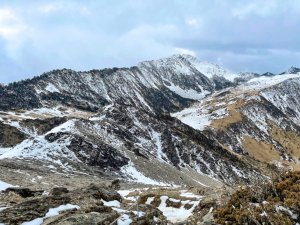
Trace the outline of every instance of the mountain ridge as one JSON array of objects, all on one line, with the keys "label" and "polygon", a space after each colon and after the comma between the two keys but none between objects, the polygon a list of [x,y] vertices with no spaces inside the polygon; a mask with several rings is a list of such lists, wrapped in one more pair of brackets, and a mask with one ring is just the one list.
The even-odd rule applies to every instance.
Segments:
[{"label": "mountain ridge", "polygon": [[[113,175],[110,170],[122,178],[143,181],[142,177],[147,177],[157,184],[161,183],[178,184],[199,182],[207,185],[215,182],[211,178],[216,179],[227,184],[251,182],[272,173],[272,169],[266,167],[269,162],[260,160],[254,148],[245,148],[249,137],[257,141],[267,141],[266,145],[276,143],[278,155],[285,156],[282,161],[296,159],[291,153],[287,153],[286,148],[272,137],[265,134],[251,120],[250,114],[245,115],[241,113],[253,100],[264,113],[269,111],[260,101],[262,96],[254,94],[290,79],[297,79],[298,74],[264,76],[248,73],[245,79],[235,81],[227,80],[221,67],[216,67],[220,74],[214,74],[209,78],[194,66],[196,58],[188,56],[177,55],[165,59],[143,62],[134,67],[117,69],[118,68],[80,72],[67,69],[51,71],[33,79],[0,87],[0,96],[1,122],[3,126],[14,127],[22,138],[16,142],[11,142],[11,148],[3,148],[7,143],[0,143],[0,159],[18,157],[49,161],[51,165],[63,165],[68,161],[76,168],[76,164],[89,166],[92,170],[96,168],[102,170],[102,174],[106,173]],[[204,123],[212,129],[199,129],[186,122],[183,118],[189,118],[191,114],[183,115],[178,114],[182,110],[193,110],[193,124]],[[156,166],[169,176],[158,174],[150,168]],[[284,116],[298,109],[281,109]],[[279,108],[268,101],[267,107]],[[171,117],[169,113],[176,113],[180,116]],[[295,127],[294,122],[288,120],[291,127]],[[247,137],[239,136],[241,132],[247,134]],[[65,172],[70,172],[70,167],[65,167]],[[194,174],[194,179],[189,178],[190,174]],[[284,129],[276,119],[280,129]],[[178,172],[183,180],[178,180]],[[246,115],[248,123],[244,123]],[[221,105],[227,103],[227,108]],[[29,139],[22,135],[29,135]],[[233,74],[238,77],[242,74]],[[61,159],[56,157],[61,154]]]}]

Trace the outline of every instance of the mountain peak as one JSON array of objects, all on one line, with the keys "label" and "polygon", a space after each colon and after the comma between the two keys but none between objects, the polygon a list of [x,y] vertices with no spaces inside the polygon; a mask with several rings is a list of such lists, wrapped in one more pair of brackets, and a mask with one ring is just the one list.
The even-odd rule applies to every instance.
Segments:
[{"label": "mountain peak", "polygon": [[273,76],[276,75],[270,72],[267,72],[265,73],[264,73],[260,76]]},{"label": "mountain peak", "polygon": [[179,62],[180,61],[184,61],[197,60],[196,57],[186,54],[174,54],[168,57],[165,57],[153,60],[148,60],[140,62],[138,65],[143,65],[151,63],[152,64],[160,65],[164,65],[168,66],[171,63]]},{"label": "mountain peak", "polygon": [[286,73],[291,74],[296,74],[300,72],[300,68],[298,68],[293,66],[287,70]]},{"label": "mountain peak", "polygon": [[222,67],[219,65],[211,62],[199,60],[197,57],[187,54],[175,54],[169,57],[163,58],[157,60],[145,61],[138,64],[140,66],[146,66],[153,65],[157,67],[162,67],[162,68],[166,67],[170,68],[175,67],[173,68],[179,71],[177,72],[191,71],[191,68],[196,70],[207,77],[207,78],[211,79],[214,77],[220,77],[224,78],[229,81],[233,82],[235,78],[239,77],[239,74],[231,71]]},{"label": "mountain peak", "polygon": [[239,77],[238,73],[233,72],[217,64],[210,62],[206,61],[202,61],[193,56],[187,55],[185,55],[181,57],[183,57],[189,61],[197,70],[206,76],[210,79],[211,79],[214,77],[222,77],[229,81],[233,82],[235,78]]}]

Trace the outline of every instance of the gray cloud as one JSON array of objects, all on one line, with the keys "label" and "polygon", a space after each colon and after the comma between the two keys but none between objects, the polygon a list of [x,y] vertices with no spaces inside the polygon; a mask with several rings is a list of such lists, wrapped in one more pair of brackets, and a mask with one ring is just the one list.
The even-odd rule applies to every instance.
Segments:
[{"label": "gray cloud", "polygon": [[300,4],[296,1],[288,0],[284,2],[277,0],[229,1],[217,0],[207,1],[163,0],[85,1],[74,0],[38,1],[29,0],[25,2],[15,1],[9,1],[0,4],[0,82],[9,82],[33,76],[52,69],[61,68],[69,68],[80,70],[117,66],[131,66],[143,60],[155,59],[168,56],[175,53],[188,53],[195,54],[199,59],[215,62],[235,71],[278,72],[286,69],[292,65],[299,65],[300,47],[299,36],[297,32],[300,19]]}]

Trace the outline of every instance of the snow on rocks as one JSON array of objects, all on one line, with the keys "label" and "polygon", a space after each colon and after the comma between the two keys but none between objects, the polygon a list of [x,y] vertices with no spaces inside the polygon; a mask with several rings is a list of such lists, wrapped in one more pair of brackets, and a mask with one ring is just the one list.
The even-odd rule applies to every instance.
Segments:
[{"label": "snow on rocks", "polygon": [[209,126],[214,119],[219,119],[224,117],[228,115],[228,112],[226,108],[216,109],[218,110],[212,110],[208,108],[196,105],[189,108],[187,108],[179,112],[171,114],[171,116],[178,118],[180,120],[187,125],[188,125],[198,130],[203,130],[208,126]]},{"label": "snow on rocks", "polygon": [[168,89],[180,96],[184,98],[196,100],[198,100],[202,99],[206,96],[211,93],[212,92],[210,92],[206,90],[202,90],[201,92],[197,92],[196,90],[190,89],[183,89],[179,86],[175,85],[172,83],[168,86],[167,84],[166,86]]},{"label": "snow on rocks", "polygon": [[54,128],[48,132],[47,133],[46,135],[52,133],[65,132],[69,132],[73,131],[74,134],[74,130],[75,122],[77,120],[68,120],[68,121]]},{"label": "snow on rocks", "polygon": [[194,198],[198,200],[199,200],[203,197],[202,196],[194,194],[194,193],[183,190],[182,192],[181,190],[180,196],[183,197],[190,198]]},{"label": "snow on rocks", "polygon": [[298,220],[298,215],[290,210],[290,209],[287,208],[279,205],[279,207],[277,204],[276,209],[276,211],[279,212],[284,212],[288,213],[291,217],[291,218],[296,220],[297,218]]},{"label": "snow on rocks", "polygon": [[29,115],[33,114],[40,115],[44,115],[42,116],[48,115],[60,117],[64,116],[64,113],[57,108],[58,107],[54,108],[50,108],[42,107],[43,108],[39,108],[28,111],[23,114],[30,116]]},{"label": "snow on rocks", "polygon": [[117,224],[120,225],[129,225],[133,222],[132,221],[129,216],[130,215],[125,214],[123,215],[122,216],[122,217],[117,220]]},{"label": "snow on rocks", "polygon": [[112,207],[120,207],[120,202],[116,200],[111,201],[107,201],[103,200],[102,201],[105,206]]},{"label": "snow on rocks", "polygon": [[13,147],[9,148],[0,148],[0,159],[11,158],[30,158],[51,161],[64,167],[67,169],[65,166],[63,166],[59,159],[63,157],[67,158],[73,161],[79,161],[75,154],[66,146],[70,146],[71,141],[69,137],[65,137],[52,142],[50,142],[46,139],[46,135],[54,133],[65,132],[72,132],[72,133],[76,132],[75,128],[75,120],[68,120],[68,121],[54,128],[48,132],[44,135],[39,135],[35,132],[28,132],[22,128],[20,126],[18,122],[14,122],[10,125],[13,125],[27,134],[32,137],[27,139]]},{"label": "snow on rocks", "polygon": [[299,74],[286,74],[282,75],[278,75],[270,77],[266,76],[262,76],[250,79],[249,81],[239,86],[238,89],[243,91],[252,90],[250,91],[257,90],[261,90],[268,87],[276,85],[286,80],[294,78],[299,78]]},{"label": "snow on rocks", "polygon": [[138,198],[138,196],[130,196],[129,197],[130,193],[137,191],[139,189],[132,189],[130,190],[118,190],[117,192],[125,199],[131,201],[136,202]]},{"label": "snow on rocks", "polygon": [[0,180],[0,191],[3,191],[10,187],[14,187],[14,186],[10,184]]},{"label": "snow on rocks", "polygon": [[39,87],[35,88],[37,94],[39,94],[47,92],[53,93],[55,92],[60,93],[59,89],[54,85],[52,83],[48,83],[47,86],[42,89],[40,88],[42,87]]},{"label": "snow on rocks", "polygon": [[196,58],[192,56],[184,56],[189,59],[189,60],[196,69],[207,77],[211,79],[215,76],[223,77],[228,80],[233,82],[235,78],[239,77],[239,74],[233,72],[229,70],[225,69],[220,66],[216,64],[211,63],[206,61],[201,61]]},{"label": "snow on rocks", "polygon": [[188,125],[198,130],[204,130],[204,128],[208,126],[211,122],[209,118],[208,111],[208,110],[199,109],[198,107],[190,107],[192,108],[187,108],[179,112],[171,114],[171,116],[178,118],[180,120],[187,125]]},{"label": "snow on rocks", "polygon": [[50,208],[48,212],[44,218],[52,217],[55,216],[60,215],[58,214],[62,211],[73,209],[77,209],[81,208],[77,205],[67,204],[66,205],[62,205],[58,207],[54,208]]},{"label": "snow on rocks", "polygon": [[37,218],[31,221],[25,222],[20,225],[41,225],[43,223],[44,219],[55,216],[59,215],[60,212],[67,210],[75,209],[79,209],[80,207],[78,205],[66,204],[67,205],[62,205],[55,208],[50,208],[45,217],[41,218]]},{"label": "snow on rocks", "polygon": [[148,177],[147,177],[139,171],[134,167],[133,163],[129,163],[129,164],[121,168],[121,172],[129,178],[129,179],[139,183],[149,184],[152,185],[166,186],[168,185],[162,182],[157,181]]},{"label": "snow on rocks", "polygon": [[128,214],[131,213],[132,213],[138,216],[139,217],[141,217],[145,215],[145,213],[143,212],[133,211],[129,211],[124,209],[113,207],[112,209],[120,214],[121,214],[121,215],[117,221],[117,224],[120,225],[128,225],[132,223],[132,220]]},{"label": "snow on rocks", "polygon": [[154,139],[157,149],[157,155],[158,159],[161,159],[159,160],[163,161],[165,161],[163,160],[168,158],[166,155],[162,150],[162,146],[161,133],[155,132],[157,131],[152,131],[152,139]]},{"label": "snow on rocks", "polygon": [[51,142],[47,141],[44,136],[38,136],[32,139],[27,139],[22,142],[14,147],[10,148],[0,148],[0,159],[11,158],[29,158],[49,161],[62,167],[66,170],[71,169],[61,163],[60,158],[67,158],[75,162],[79,162],[80,161],[72,151],[67,148],[70,144],[70,138],[65,138],[62,140],[58,139],[57,141]]},{"label": "snow on rocks", "polygon": [[60,92],[53,84],[49,83],[45,88],[46,91],[47,89],[47,91],[52,93],[57,92],[59,93]]},{"label": "snow on rocks", "polygon": [[[185,221],[187,218],[191,216],[193,211],[195,207],[199,204],[200,200],[194,201],[191,200],[181,201],[181,206],[180,208],[168,207],[166,201],[170,198],[167,196],[162,196],[160,197],[161,203],[158,208],[159,210],[163,212],[164,216],[172,223],[181,222]],[[185,206],[185,204],[190,204],[191,206],[188,210]]]},{"label": "snow on rocks", "polygon": [[150,204],[154,201],[154,197],[149,197],[145,203],[146,204]]},{"label": "snow on rocks", "polygon": [[100,115],[102,116],[98,116],[90,117],[89,120],[92,121],[99,121],[103,120],[106,116],[104,115]]}]

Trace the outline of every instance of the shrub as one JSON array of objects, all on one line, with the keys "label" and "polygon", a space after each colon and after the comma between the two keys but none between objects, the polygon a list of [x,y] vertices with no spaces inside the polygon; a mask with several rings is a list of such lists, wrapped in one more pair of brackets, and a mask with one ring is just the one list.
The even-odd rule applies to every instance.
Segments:
[{"label": "shrub", "polygon": [[290,225],[297,224],[300,218],[300,172],[290,172],[280,176],[271,182],[268,182],[259,186],[250,186],[241,188],[232,195],[227,203],[215,210],[214,214],[215,222],[218,224],[230,224],[234,225],[241,224],[255,225],[259,224],[272,225]]}]

